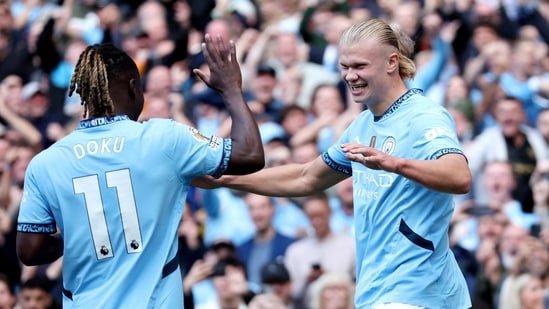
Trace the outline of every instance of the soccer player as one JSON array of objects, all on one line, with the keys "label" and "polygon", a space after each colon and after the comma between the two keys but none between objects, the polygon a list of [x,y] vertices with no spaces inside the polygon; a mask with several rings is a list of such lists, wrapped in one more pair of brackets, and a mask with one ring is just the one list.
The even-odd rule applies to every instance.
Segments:
[{"label": "soccer player", "polygon": [[305,164],[289,164],[266,169],[246,176],[225,176],[217,180],[204,178],[195,180],[195,184],[205,187],[225,186],[264,195],[287,196],[303,196],[325,189],[352,175],[353,182],[357,262],[355,304],[358,309],[383,308],[444,308],[463,309],[472,307],[465,280],[449,247],[448,230],[454,207],[452,194],[461,194],[470,191],[471,177],[467,162],[458,142],[452,117],[444,108],[425,97],[420,89],[408,89],[405,81],[415,75],[415,66],[412,60],[413,42],[403,32],[379,19],[371,19],[354,25],[344,32],[339,42],[341,75],[355,102],[365,104],[368,109],[355,118],[337,142],[317,158]]},{"label": "soccer player", "polygon": [[177,230],[183,209],[190,180],[201,175],[243,174],[256,171],[264,167],[264,154],[257,125],[243,98],[241,87],[242,79],[233,41],[228,46],[219,38],[214,42],[207,34],[203,47],[210,74],[195,69],[196,74],[207,84],[222,95],[233,121],[230,139],[202,135],[197,130],[169,119],[155,119],[141,123],[136,121],[142,110],[143,102],[142,86],[136,65],[127,54],[111,45],[95,45],[87,47],[80,56],[70,86],[70,93],[78,92],[85,108],[84,118],[74,132],[34,157],[27,170],[18,223],[17,252],[20,259],[26,266],[52,262],[63,254],[64,308],[183,308],[182,278],[178,269],[177,248]]}]

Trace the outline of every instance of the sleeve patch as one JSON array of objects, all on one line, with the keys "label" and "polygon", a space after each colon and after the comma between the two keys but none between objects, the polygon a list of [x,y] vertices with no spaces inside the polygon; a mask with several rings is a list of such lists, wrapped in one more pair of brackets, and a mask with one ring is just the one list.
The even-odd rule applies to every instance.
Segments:
[{"label": "sleeve patch", "polygon": [[35,233],[52,234],[58,231],[57,230],[55,223],[44,224],[22,223],[18,223],[17,227],[17,231],[19,232],[30,233]]},{"label": "sleeve patch", "polygon": [[212,136],[209,141],[209,147],[212,149],[218,149],[223,142],[224,141],[220,138],[215,136]]},{"label": "sleeve patch", "polygon": [[464,155],[464,153],[461,149],[455,148],[445,148],[439,150],[432,155],[430,159],[433,160],[437,159],[447,154],[454,153]]},{"label": "sleeve patch", "polygon": [[211,175],[215,178],[218,178],[222,176],[227,169],[230,161],[232,150],[232,139],[228,138],[229,139],[223,139],[223,151],[221,161],[219,166],[215,172]]},{"label": "sleeve patch", "polygon": [[328,152],[324,152],[322,155],[323,160],[328,166],[337,171],[347,175],[352,175],[352,170],[350,166],[341,165],[336,162],[329,156]]}]

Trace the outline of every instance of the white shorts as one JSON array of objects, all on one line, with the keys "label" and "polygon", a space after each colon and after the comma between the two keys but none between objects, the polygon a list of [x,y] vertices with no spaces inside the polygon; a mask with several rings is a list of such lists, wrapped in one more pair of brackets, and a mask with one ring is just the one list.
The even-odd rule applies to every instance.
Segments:
[{"label": "white shorts", "polygon": [[373,307],[372,309],[427,309],[424,307],[418,306],[405,304],[399,303],[388,303],[386,304],[379,304]]}]

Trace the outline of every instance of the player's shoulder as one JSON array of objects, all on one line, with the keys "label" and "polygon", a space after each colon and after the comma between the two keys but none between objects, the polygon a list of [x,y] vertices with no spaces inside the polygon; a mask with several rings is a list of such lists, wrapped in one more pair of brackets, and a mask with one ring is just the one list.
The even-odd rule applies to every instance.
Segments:
[{"label": "player's shoulder", "polygon": [[432,117],[436,118],[439,117],[448,118],[450,115],[447,109],[443,106],[430,98],[420,94],[411,97],[410,102],[412,104],[408,104],[408,108],[406,112],[410,115],[420,116],[427,117]]},{"label": "player's shoulder", "polygon": [[171,131],[180,129],[181,130],[189,130],[187,125],[176,121],[172,119],[158,118],[154,118],[137,124],[142,125],[142,130],[146,133],[158,133],[163,130],[167,130]]},{"label": "player's shoulder", "polygon": [[59,147],[54,144],[49,147],[40,151],[33,156],[29,162],[26,169],[26,173],[36,173],[39,171],[45,171],[50,168],[54,168],[58,167],[59,157],[60,159],[59,152]]}]

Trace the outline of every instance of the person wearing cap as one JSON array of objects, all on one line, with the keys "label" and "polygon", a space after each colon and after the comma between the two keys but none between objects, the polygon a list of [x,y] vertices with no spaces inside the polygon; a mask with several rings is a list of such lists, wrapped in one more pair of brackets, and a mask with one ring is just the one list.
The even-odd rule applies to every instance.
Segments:
[{"label": "person wearing cap", "polygon": [[257,68],[256,73],[253,79],[249,81],[249,89],[245,93],[245,99],[251,106],[251,108],[256,114],[263,115],[271,120],[279,122],[280,118],[280,111],[286,106],[288,102],[284,102],[275,94],[275,90],[278,84],[277,75],[275,69],[267,63],[262,63]]},{"label": "person wearing cap", "polygon": [[[282,141],[286,142],[289,138],[283,130],[274,127],[280,123],[282,111],[287,107],[287,102],[284,102],[280,97],[276,95],[275,90],[280,84],[277,78],[275,69],[269,65],[265,63],[258,65],[256,73],[252,78],[248,78],[248,86],[244,92],[245,99],[259,123],[267,123],[269,126],[269,131],[277,133]],[[220,131],[222,135],[228,134],[228,130],[232,120],[226,117],[220,125]],[[208,96],[211,100],[205,100],[215,102],[213,97]],[[199,96],[204,99],[207,97]]]},{"label": "person wearing cap", "polygon": [[64,127],[65,123],[61,116],[53,113],[49,111],[49,106],[48,89],[42,85],[41,81],[31,81],[24,86],[21,94],[24,106],[23,115],[41,134],[41,147],[45,149],[52,145],[52,144],[66,135]]},{"label": "person wearing cap", "polygon": [[282,301],[287,309],[295,308],[292,296],[292,281],[288,270],[282,261],[276,260],[264,265],[261,270],[261,279],[263,286],[263,294],[273,294]]}]

